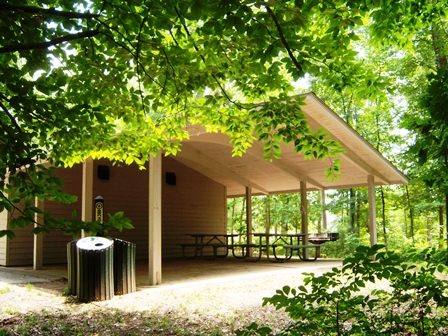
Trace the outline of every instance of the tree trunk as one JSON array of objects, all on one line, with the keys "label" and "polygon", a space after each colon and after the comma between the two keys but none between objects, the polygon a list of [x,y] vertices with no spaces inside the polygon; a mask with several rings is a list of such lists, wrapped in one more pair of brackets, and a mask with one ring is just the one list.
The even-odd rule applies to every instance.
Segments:
[{"label": "tree trunk", "polygon": [[[447,69],[448,65],[448,59],[445,50],[446,39],[444,37],[446,33],[445,28],[440,24],[434,24],[431,30],[433,47],[435,54],[435,58],[437,69]],[[445,193],[445,207],[446,211],[445,212],[446,218],[445,223],[446,221],[446,248],[448,249],[448,193]],[[448,251],[447,251],[446,256],[446,265],[448,265]],[[445,166],[447,166],[447,157],[445,153]]]},{"label": "tree trunk", "polygon": [[426,223],[427,240],[428,244],[431,244],[432,240],[432,223],[433,219],[431,215],[428,214],[427,218],[426,216]]},{"label": "tree trunk", "polygon": [[438,69],[442,69],[447,68],[448,64],[447,56],[446,56],[444,52],[445,44],[446,43],[444,38],[442,37],[446,34],[443,26],[442,28],[440,24],[437,24],[433,25],[431,30],[432,38],[433,49],[434,49],[436,60],[435,58],[436,64]]},{"label": "tree trunk", "polygon": [[353,188],[350,188],[349,191],[349,228],[351,233],[355,233],[355,218],[356,200],[356,196],[355,192]]},{"label": "tree trunk", "polygon": [[[242,206],[240,214],[239,224],[241,225],[240,228],[241,230],[241,227],[247,227],[241,223],[245,222],[246,208],[246,200],[247,199],[243,198]],[[241,234],[240,237],[240,241],[241,243],[242,236]],[[245,232],[247,230],[246,228]],[[242,233],[241,231],[240,233]]]},{"label": "tree trunk", "polygon": [[325,190],[321,190],[320,196],[322,207],[322,230],[323,232],[327,232],[327,222],[326,203],[326,197]]},{"label": "tree trunk", "polygon": [[358,192],[357,200],[356,204],[355,223],[355,233],[357,236],[358,238],[360,235],[360,230],[361,224],[360,226],[361,214],[361,201],[360,192]]},{"label": "tree trunk", "polygon": [[408,217],[406,208],[404,208],[403,211],[404,223],[403,230],[405,234],[405,237],[408,238],[409,238],[408,231]]},{"label": "tree trunk", "polygon": [[[445,195],[445,209],[446,221],[445,219],[446,229],[445,233],[446,235],[446,247],[448,251],[448,193],[446,194]],[[446,264],[448,267],[448,252],[447,250],[446,257]]]},{"label": "tree trunk", "polygon": [[269,233],[271,228],[271,196],[269,195],[267,195],[265,199],[265,214],[266,218],[265,227],[265,233]]},{"label": "tree trunk", "polygon": [[287,198],[283,199],[284,204],[282,204],[281,211],[281,233],[287,233],[288,231],[288,221],[287,214],[284,208],[289,209],[290,200],[288,196]]},{"label": "tree trunk", "polygon": [[234,231],[234,224],[235,208],[235,204],[236,202],[234,198],[231,203],[231,212],[229,220],[230,220],[230,231],[233,235]]},{"label": "tree trunk", "polygon": [[410,228],[410,235],[414,245],[415,242],[414,233],[414,213],[409,194],[409,190],[407,185],[405,185],[406,197],[408,205],[409,210]]},{"label": "tree trunk", "polygon": [[386,251],[388,250],[387,227],[386,229],[386,211],[385,200],[384,191],[382,186],[380,186],[381,201],[382,207],[382,225],[384,240]]},{"label": "tree trunk", "polygon": [[439,207],[439,248],[442,249],[443,247],[443,242],[444,236],[443,238],[444,218],[444,209],[442,205],[440,206]]}]

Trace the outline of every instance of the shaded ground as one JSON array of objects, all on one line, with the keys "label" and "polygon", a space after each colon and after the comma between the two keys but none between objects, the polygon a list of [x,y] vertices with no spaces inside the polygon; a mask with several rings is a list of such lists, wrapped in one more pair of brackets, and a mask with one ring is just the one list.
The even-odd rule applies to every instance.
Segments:
[{"label": "shaded ground", "polygon": [[156,287],[145,286],[145,266],[138,268],[138,292],[116,297],[107,301],[87,303],[77,303],[75,297],[67,297],[62,295],[64,289],[67,285],[63,270],[47,270],[47,272],[30,273],[20,270],[13,270],[11,276],[11,270],[0,269],[0,327],[14,334],[25,335],[37,334],[46,335],[197,335],[232,335],[237,330],[255,321],[275,327],[280,327],[289,321],[284,313],[276,311],[270,306],[262,307],[262,298],[273,295],[277,289],[286,285],[297,286],[303,278],[303,272],[322,273],[332,267],[340,265],[339,261],[320,261],[312,263],[295,262],[282,264],[267,262],[255,263],[207,260],[209,261],[191,261],[180,264],[164,265],[164,284]]}]

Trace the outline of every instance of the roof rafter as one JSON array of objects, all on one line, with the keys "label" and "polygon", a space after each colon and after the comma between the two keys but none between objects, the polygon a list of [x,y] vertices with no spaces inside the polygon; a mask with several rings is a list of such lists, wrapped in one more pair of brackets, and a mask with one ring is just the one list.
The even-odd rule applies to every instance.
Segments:
[{"label": "roof rafter", "polygon": [[[269,163],[286,173],[300,181],[303,181],[313,185],[321,189],[325,189],[323,185],[314,179],[306,175],[302,170],[295,166],[295,167],[280,159],[273,159],[275,160],[269,161]],[[263,156],[263,150],[262,145],[258,142],[254,142],[251,148],[249,148],[247,152],[254,156]],[[254,153],[256,151],[259,153]]]},{"label": "roof rafter", "polygon": [[[308,121],[312,120],[319,125],[324,128],[330,133],[335,140],[344,145],[346,152],[341,155],[362,169],[368,174],[373,175],[381,179],[388,184],[399,183],[406,183],[407,179],[401,172],[374,147],[353,128],[348,124],[319,98],[313,93],[306,94],[305,103],[302,110],[307,115]],[[374,163],[366,162],[354,149],[349,149],[351,143],[356,143],[358,148],[363,153],[372,157]],[[383,168],[376,170],[375,165]],[[345,142],[341,137],[346,137]],[[389,173],[385,174],[386,170]],[[392,178],[393,174],[396,177]],[[386,175],[391,177],[385,177]]]},{"label": "roof rafter", "polygon": [[370,166],[355,153],[349,149],[345,148],[346,152],[341,155],[342,156],[346,159],[351,161],[354,165],[355,164],[367,173],[381,179],[382,180],[389,184],[392,182],[388,179],[382,174],[377,170]]},{"label": "roof rafter", "polygon": [[[310,177],[304,172],[300,169],[285,162],[280,159],[275,159],[271,161],[266,161],[266,163],[274,166],[279,169],[283,172],[295,178],[300,181],[304,181],[315,186],[320,189],[324,189],[323,185],[314,179]],[[252,156],[256,158],[263,157],[263,148],[261,143],[255,141],[245,154]],[[203,142],[210,143],[212,142],[232,149],[232,145],[227,141],[220,141],[223,139],[218,140],[212,141],[208,138],[205,139],[200,137],[197,137],[188,141],[190,142]]]},{"label": "roof rafter", "polygon": [[217,181],[216,175],[219,174],[224,175],[243,186],[255,189],[264,194],[269,194],[269,191],[263,187],[247,178],[242,176],[234,171],[200,151],[195,149],[186,143],[183,143],[181,151],[173,158],[179,161],[187,166],[200,172],[213,180]]}]

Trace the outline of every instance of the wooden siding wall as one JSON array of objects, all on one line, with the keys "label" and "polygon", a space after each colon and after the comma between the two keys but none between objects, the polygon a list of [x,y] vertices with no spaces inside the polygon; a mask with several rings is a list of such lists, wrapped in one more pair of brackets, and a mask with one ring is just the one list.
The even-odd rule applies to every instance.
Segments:
[{"label": "wooden siding wall", "polygon": [[[44,205],[45,210],[56,216],[70,219],[73,212],[76,212],[76,219],[81,219],[82,189],[82,164],[78,164],[70,168],[58,169],[55,174],[57,176],[64,182],[63,189],[66,193],[77,196],[77,202],[70,204],[63,204],[47,201]],[[67,255],[66,251],[67,247],[67,243],[75,238],[62,232],[58,231],[44,235],[43,244],[43,264],[55,264],[66,263],[67,259]]]},{"label": "wooden siding wall", "polygon": [[[12,266],[27,265],[32,264],[33,258],[33,236],[31,230],[33,229],[30,227],[23,228],[18,228],[14,230],[15,236],[13,239],[8,239],[6,243],[6,261],[5,266]],[[18,210],[14,210],[8,214],[8,220],[10,220],[16,216],[18,216]],[[15,205],[20,208],[24,204],[19,204]]]},{"label": "wooden siding wall", "polygon": [[[162,190],[162,254],[163,258],[171,258],[181,256],[180,244],[188,239],[186,233],[199,232],[226,232],[226,213],[225,188],[197,172],[168,157],[163,159],[162,168],[163,173]],[[136,243],[137,248],[137,260],[146,260],[148,256],[148,194],[149,174],[148,170],[139,170],[137,166],[128,166],[118,167],[110,165],[108,161],[103,160],[94,163],[94,197],[101,195],[104,199],[105,213],[113,213],[117,211],[122,211],[133,221],[134,229],[121,232],[110,232],[108,235]],[[110,180],[101,180],[96,177],[97,165],[109,165],[110,175]],[[176,185],[170,185],[166,183],[166,172],[174,173],[176,177]]]},{"label": "wooden siding wall", "polygon": [[[128,166],[114,166],[107,160],[94,161],[93,197],[100,196],[104,197],[104,205],[105,221],[107,218],[107,213],[111,214],[122,210],[132,221],[135,229],[129,230],[109,232],[105,235],[126,240],[136,244],[136,255],[137,260],[148,259],[148,182],[149,184],[148,170],[140,170],[136,165]],[[109,180],[103,180],[98,178],[97,171],[98,164],[109,167]]]},{"label": "wooden siding wall", "polygon": [[[226,202],[225,187],[213,181],[201,174],[183,165],[172,158],[164,158],[162,165],[163,172],[162,191],[162,254],[163,258],[181,257],[180,243],[188,241],[187,233],[200,232],[226,232]],[[137,260],[146,260],[148,256],[148,191],[149,175],[148,170],[141,170],[136,166],[114,166],[107,160],[94,161],[93,197],[101,195],[104,199],[105,220],[108,213],[123,211],[132,221],[135,228],[121,232],[108,232],[107,235],[136,243],[137,247]],[[5,261],[4,265],[12,266],[21,265],[32,265],[33,257],[33,236],[29,228],[16,231],[17,237],[11,240],[0,240],[0,261]],[[45,210],[60,216],[71,217],[72,212],[76,210],[79,218],[81,214],[82,165],[77,165],[69,169],[59,169],[57,175],[63,179],[65,191],[78,196],[78,201],[70,205],[63,205],[52,202],[45,202]],[[44,236],[43,249],[44,253],[43,260],[44,264],[66,263],[66,244],[73,238],[57,231]],[[109,166],[109,179],[105,180],[98,177],[97,170],[98,165]],[[174,173],[176,177],[176,185],[166,184],[166,172]],[[0,226],[5,215],[0,215]]]},{"label": "wooden siding wall", "polygon": [[[2,257],[0,251],[0,265],[11,266],[33,265],[33,250],[34,238],[31,232],[32,226],[15,230],[15,237],[11,239],[2,238],[0,242],[0,247],[1,251],[5,251],[6,255]],[[82,175],[81,164],[69,169],[59,169],[54,173],[64,181],[64,191],[71,194],[78,196],[78,202],[71,204],[61,204],[47,201],[44,206],[45,210],[53,213],[53,215],[69,218],[75,209],[80,216],[81,183]],[[72,238],[61,232],[52,232],[43,236],[43,256],[44,264],[57,264],[66,262],[66,245]],[[3,214],[0,218],[6,218]]]},{"label": "wooden siding wall", "polygon": [[[164,258],[171,258],[181,256],[181,249],[179,244],[189,240],[188,233],[202,232],[221,233],[226,233],[226,200],[225,187],[215,182],[201,174],[185,166],[171,158],[165,158],[162,165],[163,171],[163,197],[162,220],[162,254]],[[167,172],[173,172],[176,176],[176,185],[167,185],[165,178]]]},{"label": "wooden siding wall", "polygon": [[7,253],[5,266],[10,266],[33,265],[33,246],[34,238],[31,232],[31,226],[26,228],[15,229],[15,236],[13,239],[9,239],[7,245]]}]

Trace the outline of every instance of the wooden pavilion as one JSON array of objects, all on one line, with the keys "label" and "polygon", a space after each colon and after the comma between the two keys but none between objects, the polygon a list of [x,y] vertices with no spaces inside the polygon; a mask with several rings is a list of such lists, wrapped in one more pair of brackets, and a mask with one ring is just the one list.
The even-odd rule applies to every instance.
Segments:
[{"label": "wooden pavilion", "polygon": [[[251,227],[251,194],[273,194],[283,192],[301,192],[302,233],[308,233],[306,194],[308,190],[322,190],[358,187],[367,187],[369,204],[369,229],[371,244],[377,241],[375,203],[375,186],[407,183],[406,177],[372,146],[338,116],[313,93],[307,93],[305,97],[305,104],[302,108],[312,129],[324,128],[331,137],[342,145],[344,153],[340,154],[342,172],[339,179],[327,180],[325,172],[329,165],[327,160],[310,160],[295,152],[292,145],[282,144],[282,158],[270,162],[263,159],[263,144],[257,141],[242,157],[233,157],[231,145],[226,135],[206,133],[202,127],[190,127],[190,138],[182,144],[181,152],[174,157],[164,157],[160,154],[149,159],[148,169],[143,171],[133,166],[115,167],[105,160],[89,160],[72,168],[59,170],[59,175],[65,182],[65,190],[79,196],[78,203],[69,207],[51,203],[41,204],[45,209],[61,215],[68,214],[75,208],[83,220],[91,220],[93,216],[93,200],[96,194],[105,197],[106,213],[122,210],[134,221],[135,230],[120,234],[120,238],[136,242],[139,250],[138,258],[148,260],[149,270],[149,283],[154,285],[162,282],[162,257],[178,257],[180,253],[179,245],[186,233],[201,230],[207,232],[226,232],[226,198],[245,195],[247,199],[247,219],[249,231]],[[17,238],[11,240],[5,237],[0,238],[0,265],[13,266],[33,263],[36,269],[44,263],[64,262],[62,252],[70,238],[54,233],[44,236],[33,236],[23,230],[17,232]],[[7,228],[10,215],[3,211],[0,215],[0,228]]]}]

